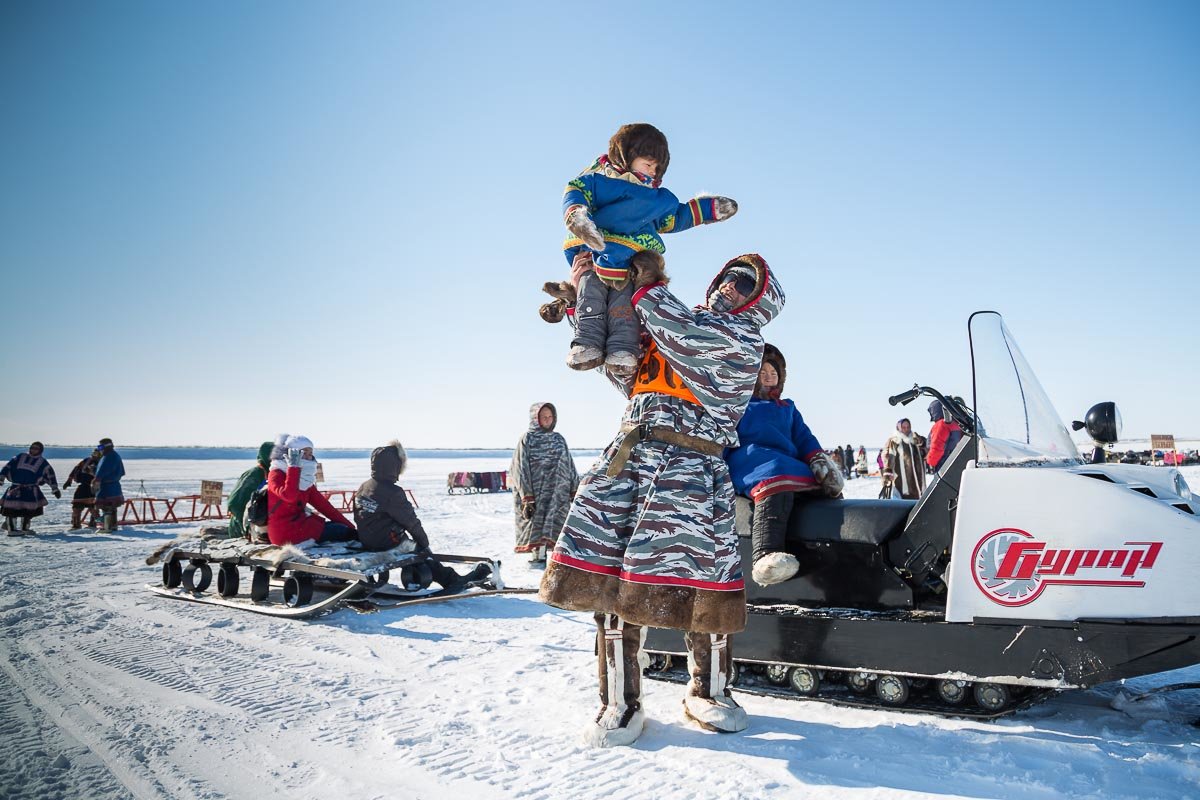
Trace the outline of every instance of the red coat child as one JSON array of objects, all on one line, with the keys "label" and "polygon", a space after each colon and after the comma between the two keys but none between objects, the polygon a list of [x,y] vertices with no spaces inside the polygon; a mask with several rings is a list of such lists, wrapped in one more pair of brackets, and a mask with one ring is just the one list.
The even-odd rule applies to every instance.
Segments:
[{"label": "red coat child", "polygon": [[[307,460],[301,465],[289,465],[286,459],[288,451],[312,447],[305,437],[294,436],[276,446],[267,480],[269,498],[268,511],[268,538],[273,545],[296,544],[307,540],[320,540],[327,520],[345,525],[352,532],[355,526],[323,496],[314,484],[316,460]],[[305,512],[308,504],[325,516],[311,515]]]}]

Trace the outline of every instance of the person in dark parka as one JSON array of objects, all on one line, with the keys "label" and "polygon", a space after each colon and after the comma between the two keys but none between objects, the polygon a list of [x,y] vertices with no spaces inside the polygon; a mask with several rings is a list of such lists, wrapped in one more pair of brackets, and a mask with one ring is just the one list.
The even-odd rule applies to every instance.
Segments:
[{"label": "person in dark parka", "polygon": [[[399,441],[394,440],[388,444],[375,449],[370,457],[371,477],[361,485],[355,496],[354,517],[359,540],[366,550],[381,551],[399,547],[406,552],[430,551],[429,538],[398,480],[407,466],[407,455]],[[446,589],[457,588],[465,584],[482,580],[490,575],[491,567],[482,563],[464,577],[438,561],[430,554],[427,560],[435,581]]]}]

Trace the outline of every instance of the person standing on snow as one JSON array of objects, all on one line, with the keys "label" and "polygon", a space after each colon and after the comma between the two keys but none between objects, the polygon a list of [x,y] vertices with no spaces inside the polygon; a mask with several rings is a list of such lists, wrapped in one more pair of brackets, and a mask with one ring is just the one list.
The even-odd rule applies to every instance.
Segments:
[{"label": "person standing on snow", "polygon": [[902,417],[896,424],[896,432],[886,441],[881,453],[883,464],[882,470],[883,486],[880,498],[915,499],[920,497],[925,485],[924,460],[925,456],[925,440],[920,435],[913,432],[910,420]]},{"label": "person standing on snow", "polygon": [[752,529],[752,575],[755,582],[764,586],[776,584],[791,578],[799,571],[799,560],[785,549],[786,532],[797,493],[821,492],[830,497],[839,497],[843,488],[843,476],[804,421],[793,401],[781,398],[786,376],[786,362],[781,352],[771,344],[766,344],[758,380],[751,400],[737,427],[739,446],[725,453],[735,491],[750,498],[753,504]]},{"label": "person standing on snow", "polygon": [[56,499],[62,497],[53,468],[43,456],[44,448],[41,442],[34,441],[26,452],[13,457],[0,471],[0,484],[7,480],[12,482],[0,501],[0,508],[5,518],[5,526],[10,536],[18,534],[18,519],[20,531],[29,531],[32,517],[43,515],[43,509],[48,502],[39,486],[49,484]]},{"label": "person standing on snow", "polygon": [[[737,212],[737,203],[725,197],[698,197],[684,203],[660,184],[671,158],[665,135],[647,122],[623,125],[610,139],[607,153],[567,184],[562,203],[564,221],[570,234],[563,246],[569,264],[581,251],[594,253],[594,269],[579,280],[575,322],[576,332],[566,363],[574,370],[590,370],[602,364],[617,377],[631,376],[638,364],[640,332],[631,308],[630,258],[638,251],[665,252],[661,235],[728,219]],[[539,313],[547,322],[561,321],[565,301],[558,302],[544,305]],[[546,283],[544,290],[557,297],[563,283]]]},{"label": "person standing on snow", "polygon": [[867,477],[869,469],[866,450],[864,446],[859,446],[855,461],[855,470],[859,478]]},{"label": "person standing on snow", "polygon": [[[541,584],[539,599],[555,607],[595,613],[601,709],[584,731],[584,741],[594,746],[627,745],[637,739],[644,724],[640,673],[649,661],[643,649],[646,625],[685,631],[690,678],[683,703],[685,716],[705,729],[732,732],[746,729],[748,719],[727,688],[733,670],[729,635],[745,629],[745,590],[734,520],[734,490],[722,452],[738,444],[736,429],[756,385],[764,344],[760,331],[783,307],[785,294],[764,260],[753,253],[728,261],[710,285],[704,306],[691,310],[667,289],[661,255],[644,251],[633,256],[633,307],[646,335],[636,375],[626,378],[607,375],[629,400],[619,434],[583,478]],[[590,259],[581,254],[574,263],[573,276],[590,268]]]},{"label": "person standing on snow", "polygon": [[844,477],[848,480],[853,477],[854,465],[854,451],[851,445],[846,445],[844,449]]},{"label": "person standing on snow", "polygon": [[[315,485],[317,464],[313,451],[313,443],[305,436],[280,434],[277,438],[271,454],[270,470],[267,477],[268,495],[268,537],[271,544],[279,546],[313,540],[319,543],[351,541],[355,539],[355,526],[322,495]],[[325,517],[310,515],[306,507],[310,505]]]},{"label": "person standing on snow", "polygon": [[404,472],[407,462],[407,454],[398,439],[374,449],[370,457],[371,477],[359,487],[354,499],[354,516],[358,529],[358,538],[365,550],[381,551],[399,548],[404,552],[424,552],[434,580],[444,588],[452,590],[482,580],[491,574],[491,566],[479,563],[469,575],[462,576],[433,557],[429,550],[429,539],[403,488],[398,485],[399,476]]},{"label": "person standing on snow", "polygon": [[928,452],[926,462],[932,472],[936,473],[953,452],[963,434],[961,428],[944,407],[940,400],[935,399],[930,403],[928,410],[933,426],[930,433]]},{"label": "person standing on snow", "polygon": [[557,420],[556,408],[550,403],[535,403],[530,407],[530,424],[515,448],[509,474],[512,485],[516,534],[515,553],[530,553],[530,564],[545,565],[547,551],[553,548],[564,523],[579,481],[575,465],[564,437],[554,431]]},{"label": "person standing on snow", "polygon": [[72,500],[71,530],[79,530],[83,525],[83,516],[86,511],[90,514],[90,527],[94,528],[96,524],[95,505],[95,492],[92,485],[95,475],[95,470],[101,456],[100,450],[94,450],[91,454],[80,461],[72,470],[61,488],[66,491],[72,483],[76,483],[76,490]]},{"label": "person standing on snow", "polygon": [[271,454],[274,448],[273,442],[267,441],[261,444],[257,454],[256,465],[242,473],[230,494],[227,503],[227,510],[230,520],[228,526],[228,537],[233,538],[242,538],[246,536],[243,517],[247,506],[255,492],[265,484],[270,466]]},{"label": "person standing on snow", "polygon": [[117,510],[125,504],[120,480],[125,474],[122,457],[115,450],[112,438],[102,438],[97,447],[101,454],[101,458],[97,464],[93,486],[95,493],[95,506],[103,521],[102,529],[109,532],[117,530]]}]

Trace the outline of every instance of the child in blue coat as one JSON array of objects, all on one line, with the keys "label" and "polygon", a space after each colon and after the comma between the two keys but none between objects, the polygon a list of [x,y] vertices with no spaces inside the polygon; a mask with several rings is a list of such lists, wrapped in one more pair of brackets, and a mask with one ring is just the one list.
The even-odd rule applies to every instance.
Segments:
[{"label": "child in blue coat", "polygon": [[754,505],[752,528],[752,578],[761,585],[770,585],[792,578],[800,568],[798,560],[785,550],[786,534],[796,492],[821,492],[831,497],[839,497],[844,484],[843,477],[807,425],[791,400],[780,399],[786,376],[786,362],[781,351],[767,343],[754,394],[737,428],[739,446],[725,455],[736,492],[750,498]]},{"label": "child in blue coat", "polygon": [[666,251],[660,234],[680,232],[699,225],[726,220],[737,212],[737,203],[725,197],[699,197],[682,204],[675,195],[660,185],[670,160],[666,137],[651,124],[637,123],[622,126],[610,140],[608,151],[567,185],[563,200],[564,221],[570,233],[563,246],[568,263],[584,248],[593,252],[594,269],[580,279],[574,306],[576,328],[567,363],[573,369],[588,370],[604,364],[615,376],[631,376],[636,368],[640,345],[640,331],[632,310],[632,283],[629,278],[629,262],[635,253],[647,250],[660,254]]}]

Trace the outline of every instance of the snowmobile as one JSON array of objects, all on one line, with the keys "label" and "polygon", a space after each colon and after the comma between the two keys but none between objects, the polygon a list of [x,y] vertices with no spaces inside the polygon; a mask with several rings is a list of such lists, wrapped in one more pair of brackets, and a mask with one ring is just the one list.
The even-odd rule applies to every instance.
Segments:
[{"label": "snowmobile", "polygon": [[[1086,464],[998,312],[980,311],[969,317],[973,404],[919,384],[889,399],[891,405],[906,404],[922,395],[938,399],[964,434],[918,500],[810,499],[799,493],[789,524],[787,547],[802,563],[797,577],[766,588],[747,581],[748,624],[734,638],[735,688],[771,695],[987,718],[1022,708],[1056,692],[1200,664],[1200,593],[1193,588],[1200,571],[1200,504],[1177,469],[1116,464]],[[648,635],[649,677],[685,681],[683,638],[678,631],[654,630]],[[1121,419],[1113,403],[1094,406],[1085,424],[1094,442],[1116,442]],[[739,496],[736,522],[744,565],[750,563],[751,503]]]},{"label": "snowmobile", "polygon": [[[162,563],[161,585],[147,585],[147,589],[161,596],[293,619],[305,619],[349,605],[363,611],[462,596],[518,592],[504,588],[499,561],[475,556],[435,555],[441,563],[488,564],[488,576],[483,580],[437,590],[431,588],[433,573],[427,562],[430,554],[413,552],[412,542],[383,552],[364,551],[357,542],[282,547],[236,539],[200,539],[175,542],[146,561]],[[248,568],[249,587],[241,582],[242,568]],[[216,594],[211,591],[216,566]]]}]

